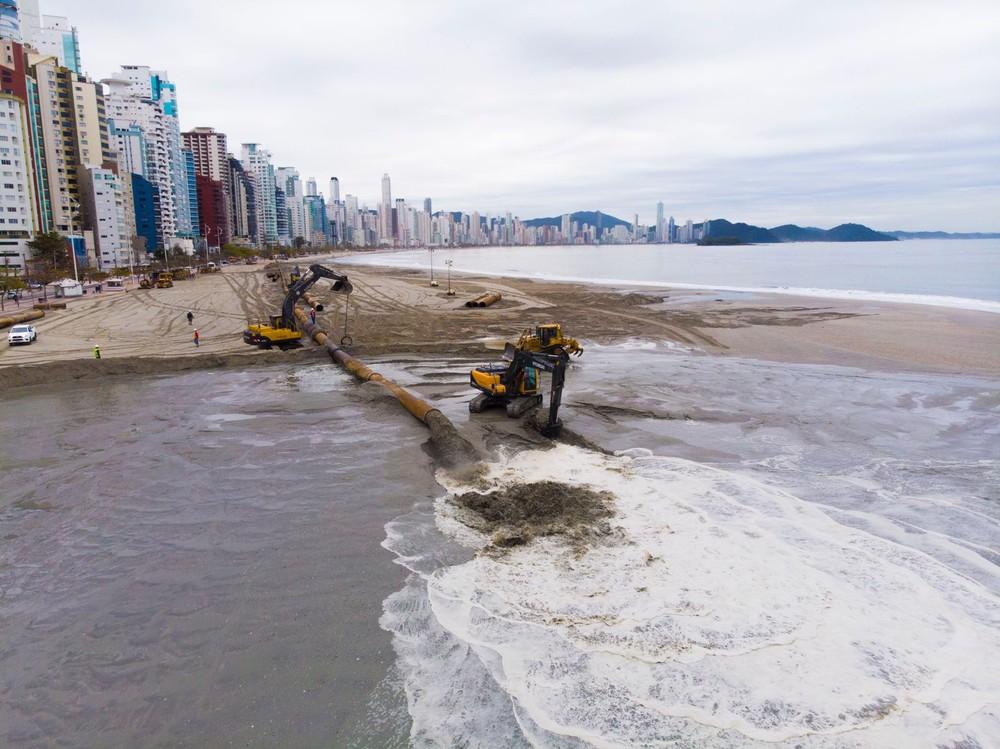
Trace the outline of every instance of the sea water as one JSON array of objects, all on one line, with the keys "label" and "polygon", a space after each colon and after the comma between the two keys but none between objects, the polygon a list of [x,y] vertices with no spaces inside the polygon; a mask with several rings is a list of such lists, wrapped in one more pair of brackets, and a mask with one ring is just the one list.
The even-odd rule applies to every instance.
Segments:
[{"label": "sea water", "polygon": [[[489,540],[463,525],[444,493],[433,506],[388,523],[385,545],[411,573],[406,586],[385,601],[382,625],[392,633],[412,718],[411,745],[425,747],[859,747],[984,747],[1000,745],[1000,500],[997,495],[1000,392],[995,381],[968,378],[873,374],[844,368],[769,364],[683,355],[663,350],[607,347],[573,368],[563,416],[575,429],[620,452],[611,456],[569,446],[501,452],[486,478],[495,487],[548,479],[614,494],[613,532],[583,552],[555,536],[498,554],[478,554]],[[439,474],[449,494],[481,489]]]},{"label": "sea water", "polygon": [[[1000,240],[911,240],[894,242],[828,243],[791,243],[722,247],[702,247],[691,245],[625,245],[467,248],[435,251],[433,260],[439,274],[445,269],[445,260],[453,260],[453,271],[488,275],[649,287],[700,288],[741,292],[766,292],[833,298],[905,302],[1000,312]],[[343,262],[396,267],[429,269],[432,255],[425,249],[388,253],[362,253]]]}]

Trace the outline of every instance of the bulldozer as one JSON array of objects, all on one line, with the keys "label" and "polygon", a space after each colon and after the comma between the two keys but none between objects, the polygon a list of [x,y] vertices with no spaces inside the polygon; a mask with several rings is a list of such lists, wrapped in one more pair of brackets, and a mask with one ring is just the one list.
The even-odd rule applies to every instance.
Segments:
[{"label": "bulldozer", "polygon": [[173,288],[173,276],[171,272],[163,271],[158,274],[155,284],[157,289],[168,288]]},{"label": "bulldozer", "polygon": [[507,343],[502,362],[483,365],[470,371],[470,385],[481,392],[469,403],[470,413],[480,413],[491,407],[504,407],[509,418],[518,418],[543,402],[539,372],[544,371],[551,373],[551,386],[548,419],[540,430],[546,437],[558,437],[561,431],[562,424],[558,417],[564,383],[568,356],[527,351]]},{"label": "bulldozer", "polygon": [[244,342],[265,349],[269,349],[276,346],[282,350],[299,346],[302,336],[296,325],[294,314],[295,305],[310,287],[322,278],[333,281],[332,287],[335,292],[350,294],[353,288],[347,276],[320,265],[316,264],[310,266],[307,272],[299,276],[298,280],[290,285],[280,313],[270,315],[267,324],[249,324],[243,335]]},{"label": "bulldozer", "polygon": [[534,332],[527,330],[523,332],[516,344],[516,348],[525,351],[559,355],[571,355],[582,356],[583,348],[576,339],[563,336],[560,323],[549,323],[536,326]]}]

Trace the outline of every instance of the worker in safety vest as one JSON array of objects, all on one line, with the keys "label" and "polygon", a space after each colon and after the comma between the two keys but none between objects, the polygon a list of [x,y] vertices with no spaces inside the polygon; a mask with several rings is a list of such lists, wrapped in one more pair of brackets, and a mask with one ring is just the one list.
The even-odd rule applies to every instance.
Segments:
[{"label": "worker in safety vest", "polygon": [[95,359],[101,359],[101,351],[99,346],[95,345],[93,349],[93,355]]}]

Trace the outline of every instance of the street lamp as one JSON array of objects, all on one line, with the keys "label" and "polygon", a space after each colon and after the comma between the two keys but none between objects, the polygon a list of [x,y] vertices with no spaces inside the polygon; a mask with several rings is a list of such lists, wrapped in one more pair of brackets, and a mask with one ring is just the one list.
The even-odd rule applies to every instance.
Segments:
[{"label": "street lamp", "polygon": [[446,260],[446,264],[448,268],[448,285],[447,296],[455,296],[456,292],[451,285],[451,271],[453,263],[453,259]]},{"label": "street lamp", "polygon": [[430,285],[432,287],[438,287],[439,283],[434,279],[434,267],[433,263],[434,255],[434,249],[430,247],[429,251],[430,255],[430,278],[431,276]]}]

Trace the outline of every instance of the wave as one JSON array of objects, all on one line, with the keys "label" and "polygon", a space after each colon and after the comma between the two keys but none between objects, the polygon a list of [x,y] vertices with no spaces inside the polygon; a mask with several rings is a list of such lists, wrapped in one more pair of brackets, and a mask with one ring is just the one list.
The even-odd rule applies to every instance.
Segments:
[{"label": "wave", "polygon": [[[488,271],[482,269],[453,267],[451,272],[499,278],[509,277],[603,286],[700,290],[756,294],[773,294],[830,299],[910,304],[976,311],[1000,314],[1000,301],[939,295],[876,291],[857,289],[833,289],[814,287],[763,286],[739,286],[675,282],[667,280],[638,281],[633,279],[597,278],[559,274],[534,273],[512,268],[502,272]],[[380,255],[361,255],[338,259],[341,263],[413,269],[427,269],[426,260],[409,260],[405,254],[388,253]]]},{"label": "wave", "polygon": [[[924,553],[837,523],[816,505],[738,474],[679,459],[654,457],[637,450],[615,458],[561,445],[548,451],[525,451],[492,464],[485,479],[495,485],[550,480],[556,464],[565,483],[609,491],[615,496],[614,533],[583,552],[551,536],[505,552],[459,559],[447,544],[480,549],[488,540],[459,523],[450,502],[442,498],[420,524],[411,517],[390,528],[386,544],[414,574],[405,590],[387,602],[383,626],[391,630],[410,675],[411,712],[420,746],[496,746],[500,737],[513,736],[510,746],[592,747],[878,747],[993,746],[1000,736],[1000,598]],[[442,474],[440,480],[451,493],[471,489]]]}]

